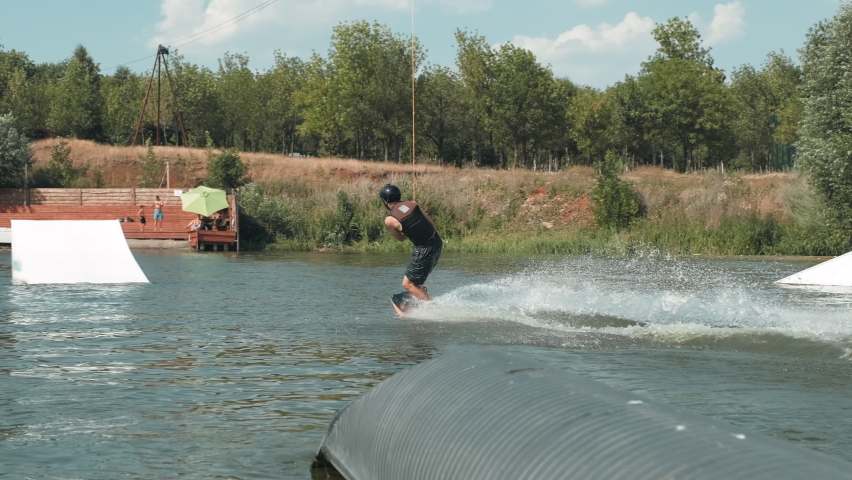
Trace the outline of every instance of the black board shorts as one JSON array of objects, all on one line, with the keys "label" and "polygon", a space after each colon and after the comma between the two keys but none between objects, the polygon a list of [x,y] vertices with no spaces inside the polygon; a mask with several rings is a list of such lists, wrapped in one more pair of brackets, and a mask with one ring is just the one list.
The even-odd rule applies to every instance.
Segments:
[{"label": "black board shorts", "polygon": [[438,262],[442,251],[443,243],[439,235],[436,232],[431,239],[424,244],[415,246],[411,261],[406,271],[405,276],[413,283],[419,286],[424,284],[427,278]]},{"label": "black board shorts", "polygon": [[146,224],[146,218],[144,216],[140,216],[140,223],[142,224]]}]

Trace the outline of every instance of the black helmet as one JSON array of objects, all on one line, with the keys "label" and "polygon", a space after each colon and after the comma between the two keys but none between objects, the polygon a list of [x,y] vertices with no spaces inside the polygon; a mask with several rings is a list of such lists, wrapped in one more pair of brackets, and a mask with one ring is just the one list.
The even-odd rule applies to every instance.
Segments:
[{"label": "black helmet", "polygon": [[401,200],[401,193],[400,189],[396,186],[391,184],[386,184],[381,190],[379,196],[386,202],[397,202]]}]

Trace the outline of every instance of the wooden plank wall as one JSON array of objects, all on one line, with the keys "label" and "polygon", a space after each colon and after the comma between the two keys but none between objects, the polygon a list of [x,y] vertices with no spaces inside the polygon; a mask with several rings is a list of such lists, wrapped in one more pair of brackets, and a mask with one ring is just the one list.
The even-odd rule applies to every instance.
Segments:
[{"label": "wooden plank wall", "polygon": [[139,188],[109,189],[57,189],[40,188],[38,189],[0,189],[0,205],[12,206],[35,205],[100,205],[105,206],[128,205],[144,205],[149,206],[153,203],[155,196],[159,195],[165,205],[181,206],[181,202],[179,197],[174,196],[174,189],[145,189]]}]

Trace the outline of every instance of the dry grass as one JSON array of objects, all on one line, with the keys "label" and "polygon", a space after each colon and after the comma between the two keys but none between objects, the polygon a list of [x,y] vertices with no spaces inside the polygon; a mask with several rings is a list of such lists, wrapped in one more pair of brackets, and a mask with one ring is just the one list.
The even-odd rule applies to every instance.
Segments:
[{"label": "dry grass", "polygon": [[[376,181],[397,174],[411,174],[412,165],[331,158],[298,158],[266,153],[240,153],[242,160],[248,164],[253,181],[263,184],[277,181],[283,178],[299,177],[314,182],[332,185],[345,183],[359,177],[367,177]],[[137,157],[146,153],[145,147],[124,147],[104,145],[85,140],[63,139],[71,149],[71,159],[77,166],[88,165],[90,169],[99,168],[104,172],[108,187],[133,187],[139,174]],[[202,171],[206,170],[207,162],[206,152],[202,149],[191,149],[176,147],[154,147],[155,154],[164,160],[172,162],[193,157],[196,163],[195,167]],[[32,143],[31,147],[37,168],[50,162],[52,147],[59,143],[61,139],[47,139]],[[451,168],[420,164],[415,170],[420,174],[445,172]],[[180,181],[172,175],[172,181]]]},{"label": "dry grass", "polygon": [[[589,167],[574,167],[562,172],[537,172],[519,170],[462,169],[432,165],[417,165],[417,198],[426,204],[441,203],[443,209],[454,214],[461,221],[468,221],[480,211],[484,217],[511,216],[513,225],[527,229],[568,229],[591,226],[593,221],[589,195],[594,185],[594,170]],[[656,167],[641,167],[622,176],[637,190],[651,221],[663,223],[689,221],[703,223],[707,229],[715,229],[724,218],[752,216],[788,222],[794,215],[793,209],[810,195],[805,178],[793,173],[752,174],[744,175],[713,172],[682,174]],[[241,158],[248,163],[252,181],[264,187],[267,194],[299,201],[308,201],[327,210],[335,209],[337,191],[344,191],[361,204],[373,198],[384,183],[398,184],[408,192],[412,191],[412,165],[331,158],[296,158],[266,153],[241,153]],[[139,173],[137,157],[145,153],[145,147],[120,147],[97,144],[90,141],[67,139],[74,163],[102,170],[108,187],[136,187]],[[191,172],[172,170],[171,185],[177,188],[195,186],[180,184],[186,178],[202,178],[206,169],[207,158],[204,150],[173,147],[155,147],[155,154],[174,165],[182,163]],[[32,149],[37,168],[50,161],[51,148],[60,140],[49,139],[32,143]]]}]

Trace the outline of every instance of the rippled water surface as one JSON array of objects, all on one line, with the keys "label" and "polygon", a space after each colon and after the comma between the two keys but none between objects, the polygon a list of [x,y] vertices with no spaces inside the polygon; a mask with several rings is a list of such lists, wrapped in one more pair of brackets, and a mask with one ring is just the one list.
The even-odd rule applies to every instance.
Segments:
[{"label": "rippled water surface", "polygon": [[446,255],[428,283],[435,301],[402,320],[395,317],[388,298],[399,288],[407,257],[395,255],[343,254],[242,255],[134,252],[152,284],[113,286],[11,285],[10,252],[0,250],[0,476],[11,478],[85,479],[238,478],[312,478],[308,467],[335,412],[389,375],[449,351],[488,347],[517,351],[609,384],[852,461],[852,292],[780,288],[771,282],[815,263],[777,259],[685,259],[654,255],[625,259],[535,257],[531,259]]}]

